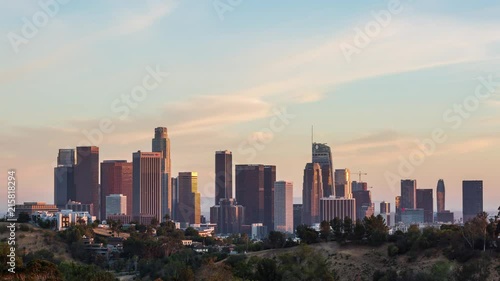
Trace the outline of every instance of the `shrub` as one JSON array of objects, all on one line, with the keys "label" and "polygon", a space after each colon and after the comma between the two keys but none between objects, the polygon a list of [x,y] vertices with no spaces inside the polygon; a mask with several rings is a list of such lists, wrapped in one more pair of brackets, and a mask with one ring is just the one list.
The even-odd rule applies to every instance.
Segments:
[{"label": "shrub", "polygon": [[399,251],[399,248],[395,245],[389,245],[388,250],[388,254],[390,257],[394,257],[394,256],[398,255]]}]

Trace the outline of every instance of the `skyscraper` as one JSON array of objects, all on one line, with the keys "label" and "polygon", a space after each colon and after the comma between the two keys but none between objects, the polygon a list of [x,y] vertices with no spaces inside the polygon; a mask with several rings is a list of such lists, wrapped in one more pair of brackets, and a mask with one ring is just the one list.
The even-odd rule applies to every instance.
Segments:
[{"label": "skyscraper", "polygon": [[125,160],[106,160],[101,163],[101,217],[106,219],[106,203],[107,205],[106,196],[113,194],[123,194],[126,198],[126,215],[132,215],[133,203],[132,180],[132,170],[133,168],[132,163]]},{"label": "skyscraper", "polygon": [[355,200],[356,212],[356,219],[361,220],[365,217],[372,217],[370,216],[374,214],[374,205],[372,202],[371,195],[371,191],[367,190],[362,190],[358,191],[354,191],[353,193],[353,197],[356,201]]},{"label": "skyscraper", "polygon": [[75,149],[60,149],[58,154],[57,161],[57,167],[54,168],[54,203],[59,209],[63,209],[66,204],[69,200],[75,200],[76,195],[75,193],[74,176],[75,154]]},{"label": "skyscraper", "polygon": [[127,197],[122,194],[111,194],[105,197],[105,203],[106,208],[103,216],[102,217],[107,219],[108,215],[120,215],[127,214]]},{"label": "skyscraper", "polygon": [[320,164],[322,174],[323,194],[319,197],[324,197],[335,196],[335,183],[333,177],[334,177],[333,170],[333,163],[332,158],[331,149],[328,145],[320,143],[312,143],[312,163],[316,163]]},{"label": "skyscraper", "polygon": [[294,232],[293,217],[293,183],[286,181],[277,181],[274,185],[274,230],[282,232],[292,233]]},{"label": "skyscraper", "polygon": [[152,151],[161,153],[161,164],[162,180],[161,185],[162,195],[161,193],[162,201],[162,206],[161,217],[163,217],[167,214],[172,218],[172,200],[171,177],[171,161],[170,144],[170,140],[168,134],[167,128],[163,127],[156,127],[155,130],[155,136],[152,140]]},{"label": "skyscraper", "polygon": [[344,198],[336,198],[332,196],[327,198],[320,198],[320,221],[325,221],[329,222],[335,218],[344,219],[348,216],[354,223],[356,220],[356,200],[353,198],[348,199]]},{"label": "skyscraper", "polygon": [[480,213],[483,212],[483,180],[463,180],[463,221],[466,222],[472,219]]},{"label": "skyscraper", "polygon": [[96,216],[100,220],[100,197],[99,174],[99,148],[95,146],[88,146],[86,147],[77,147],[77,162],[74,173],[75,187],[75,201],[81,202],[83,204],[93,204],[93,209],[91,214]]},{"label": "skyscraper", "polygon": [[66,204],[69,200],[75,200],[74,172],[74,166],[59,166],[54,168],[54,203],[59,209],[63,209]]},{"label": "skyscraper", "polygon": [[301,204],[293,204],[293,217],[294,233],[297,227],[298,226],[303,224],[302,220],[303,214],[303,205]]},{"label": "skyscraper", "polygon": [[308,225],[312,225],[320,222],[319,204],[320,199],[323,195],[323,182],[322,184],[323,175],[322,170],[320,164],[316,163],[308,163],[304,169],[303,184],[303,216],[302,223]]},{"label": "skyscraper", "polygon": [[384,201],[380,203],[380,213],[383,214],[390,213],[390,203],[385,201]]},{"label": "skyscraper", "polygon": [[221,198],[232,198],[232,190],[233,186],[232,177],[232,155],[231,151],[226,150],[224,151],[216,151],[215,162],[215,205],[219,204]]},{"label": "skyscraper", "polygon": [[352,189],[350,175],[350,170],[348,169],[336,169],[335,172],[335,196],[339,198],[343,197],[347,199],[352,198]]},{"label": "skyscraper", "polygon": [[264,165],[236,165],[235,170],[236,175],[235,179],[236,183],[236,199],[238,203],[245,207],[245,224],[250,225],[253,223],[263,223],[264,219]]},{"label": "skyscraper", "polygon": [[404,209],[415,209],[416,207],[416,193],[417,185],[416,180],[401,180],[401,190],[400,207],[404,212]]},{"label": "skyscraper", "polygon": [[57,159],[57,165],[60,166],[71,166],[75,165],[75,150],[73,149],[59,149],[59,151]]},{"label": "skyscraper", "polygon": [[391,216],[390,211],[391,213],[390,207],[390,203],[384,201],[380,203],[380,215],[385,219],[387,227],[391,225]]},{"label": "skyscraper", "polygon": [[438,181],[436,192],[437,204],[437,212],[444,212],[445,210],[445,186],[443,178]]},{"label": "skyscraper", "polygon": [[396,210],[395,218],[395,222],[397,223],[401,221],[401,196],[396,196],[395,199],[395,212]]},{"label": "skyscraper", "polygon": [[274,227],[274,208],[275,210],[274,203],[275,190],[276,176],[276,166],[270,165],[265,165],[264,168],[264,219],[263,223],[267,228],[270,232]]},{"label": "skyscraper", "polygon": [[433,189],[417,189],[416,192],[417,201],[417,205],[416,208],[423,209],[424,211],[424,222],[427,223],[432,223],[433,221],[434,214],[433,209]]},{"label": "skyscraper", "polygon": [[200,194],[198,191],[198,174],[195,172],[180,172],[178,176],[179,200],[177,207],[177,220],[181,222],[187,222],[191,224],[199,224],[201,217]]},{"label": "skyscraper", "polygon": [[172,210],[171,219],[177,219],[177,212],[179,200],[179,191],[178,180],[176,177],[172,177],[171,179],[172,195]]},{"label": "skyscraper", "polygon": [[162,153],[156,152],[143,152],[140,151],[133,153],[133,216],[148,215],[152,215],[156,217],[158,221],[162,221],[162,194],[162,175],[163,177],[162,166],[163,158]]},{"label": "skyscraper", "polygon": [[246,209],[242,205],[238,205],[234,198],[228,199],[224,198],[220,200],[219,204],[211,208],[211,216],[217,217],[217,234],[233,234],[240,233],[241,226],[245,220],[245,215]]}]

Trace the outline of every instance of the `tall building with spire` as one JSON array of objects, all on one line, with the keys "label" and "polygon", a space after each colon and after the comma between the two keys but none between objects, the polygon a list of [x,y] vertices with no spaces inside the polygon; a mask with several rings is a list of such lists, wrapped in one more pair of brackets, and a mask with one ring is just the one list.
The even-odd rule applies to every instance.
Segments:
[{"label": "tall building with spire", "polygon": [[323,193],[321,197],[335,196],[335,186],[333,168],[333,163],[332,159],[331,148],[325,144],[312,142],[312,163],[318,163],[320,166],[322,174],[321,173],[323,188]]},{"label": "tall building with spire", "polygon": [[302,223],[308,225],[312,225],[320,222],[320,200],[323,196],[322,170],[319,163],[308,163],[304,169],[303,184],[303,212]]},{"label": "tall building with spire", "polygon": [[162,218],[167,214],[172,217],[172,197],[171,174],[171,163],[170,144],[170,140],[168,136],[168,132],[166,127],[156,127],[155,130],[155,136],[152,140],[152,152],[161,152],[161,170],[162,174],[161,189],[161,196],[162,200],[161,207],[161,216]]},{"label": "tall building with spire", "polygon": [[436,196],[437,200],[437,212],[444,212],[445,210],[445,187],[444,180],[442,179],[440,179],[437,184]]}]

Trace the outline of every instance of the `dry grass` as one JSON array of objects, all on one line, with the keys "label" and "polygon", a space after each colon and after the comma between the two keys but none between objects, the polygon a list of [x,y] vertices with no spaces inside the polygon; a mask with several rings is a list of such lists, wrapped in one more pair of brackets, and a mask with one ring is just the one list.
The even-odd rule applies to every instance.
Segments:
[{"label": "dry grass", "polygon": [[[16,246],[17,250],[25,253],[26,254],[44,249],[48,250],[53,253],[55,258],[64,261],[74,261],[71,256],[68,245],[62,241],[60,239],[54,231],[42,229],[29,224],[24,224],[31,229],[28,231],[22,231],[17,228],[16,235]],[[0,235],[0,241],[5,241],[4,239],[8,238],[10,232],[2,232]],[[0,222],[0,229],[6,229],[7,223]]]}]

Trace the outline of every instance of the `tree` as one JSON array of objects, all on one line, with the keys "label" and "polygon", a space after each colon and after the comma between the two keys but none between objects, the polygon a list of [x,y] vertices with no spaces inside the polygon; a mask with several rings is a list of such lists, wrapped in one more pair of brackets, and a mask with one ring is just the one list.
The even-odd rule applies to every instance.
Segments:
[{"label": "tree", "polygon": [[309,244],[318,243],[319,235],[317,231],[311,228],[306,225],[299,225],[297,228],[297,235],[301,240],[303,242],[307,244]]},{"label": "tree", "polygon": [[330,224],[326,221],[322,221],[320,224],[320,236],[323,241],[327,242],[330,240],[331,230]]},{"label": "tree", "polygon": [[383,244],[387,240],[388,228],[383,217],[380,214],[376,217],[372,215],[371,217],[364,217],[364,224],[366,229],[366,233],[368,241],[371,245],[377,246]]},{"label": "tree", "polygon": [[155,217],[154,216],[151,220],[150,224],[151,226],[156,228],[159,224],[159,222],[157,218]]},{"label": "tree", "polygon": [[189,227],[185,230],[184,235],[187,237],[197,237],[199,236],[199,232],[195,229],[193,227]]},{"label": "tree", "polygon": [[267,242],[268,241],[270,247],[274,249],[277,248],[283,248],[286,242],[286,236],[284,233],[277,231],[271,231],[268,236]]},{"label": "tree", "polygon": [[281,277],[278,271],[278,267],[276,261],[268,258],[264,258],[259,261],[257,265],[256,272],[256,278],[257,280],[268,281],[281,280]]},{"label": "tree", "polygon": [[483,241],[483,251],[487,250],[486,249],[486,238],[488,223],[487,218],[489,214],[482,212],[475,217],[471,220],[465,223],[464,227],[462,229],[462,235],[467,244],[472,248],[470,249],[475,249],[475,243],[478,239]]},{"label": "tree", "polygon": [[346,216],[343,221],[343,228],[344,236],[346,239],[350,239],[353,233],[353,222],[351,218],[350,217]]},{"label": "tree", "polygon": [[25,212],[21,212],[18,217],[17,222],[20,223],[26,223],[30,221],[31,219],[30,215],[29,214]]}]

